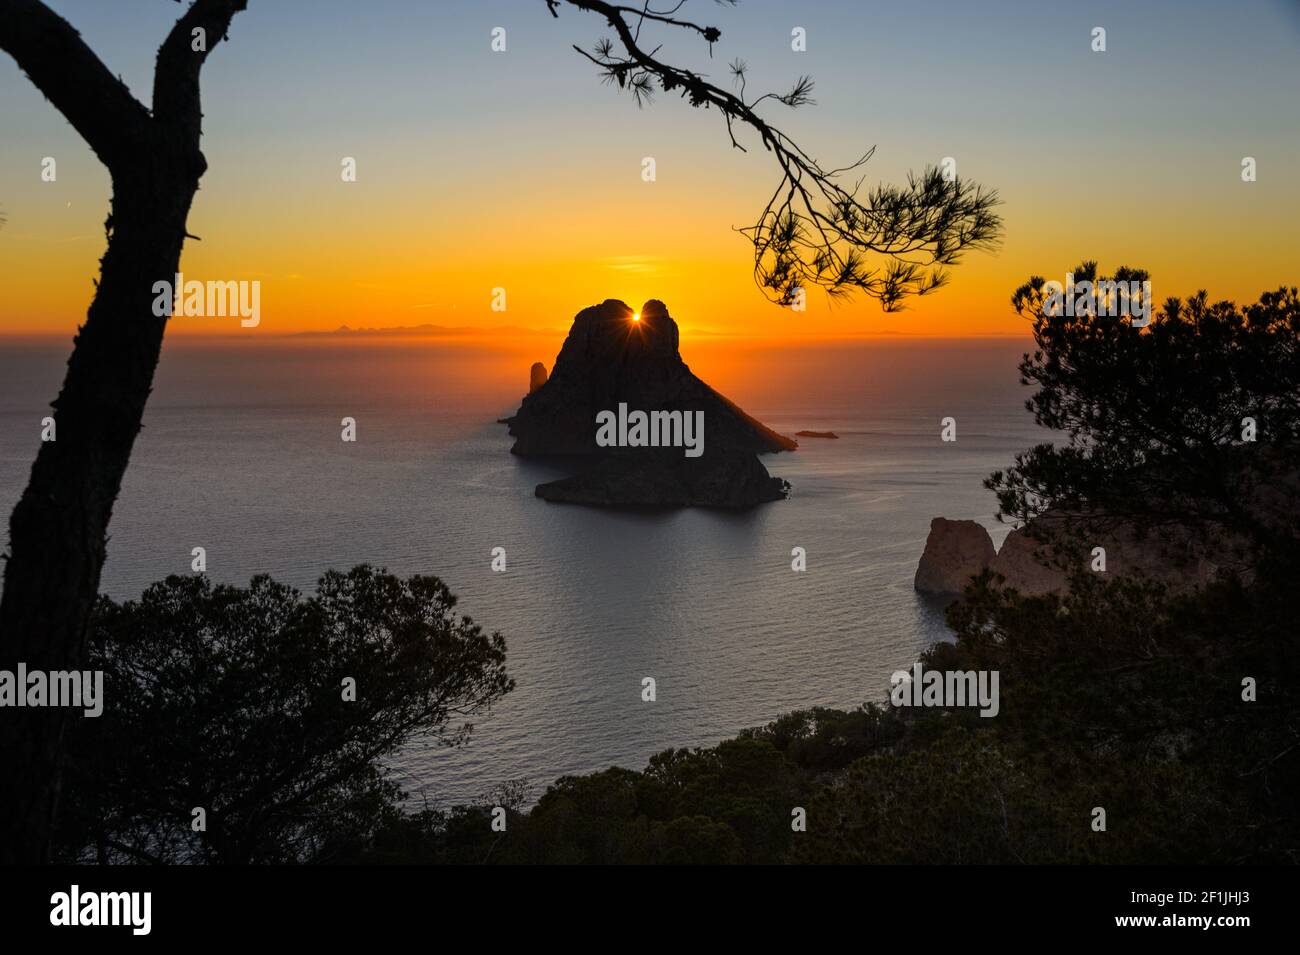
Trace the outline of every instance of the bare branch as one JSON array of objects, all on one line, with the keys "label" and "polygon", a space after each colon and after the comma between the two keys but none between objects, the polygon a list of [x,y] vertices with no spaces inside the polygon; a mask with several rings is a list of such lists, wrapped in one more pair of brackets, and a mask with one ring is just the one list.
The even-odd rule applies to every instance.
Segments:
[{"label": "bare branch", "polygon": [[83,41],[78,32],[65,20],[39,0],[0,0],[0,48],[9,53],[37,88],[60,111],[111,171],[124,161],[149,125],[149,112]]},{"label": "bare branch", "polygon": [[231,21],[235,14],[246,9],[248,0],[196,0],[176,23],[159,49],[156,61],[153,95],[153,115],[159,122],[182,129],[196,148],[201,130],[200,71],[208,55],[227,35]]},{"label": "bare branch", "polygon": [[686,0],[665,11],[594,0],[545,0],[556,17],[562,3],[604,17],[619,41],[603,39],[590,51],[575,48],[599,68],[603,79],[630,91],[639,107],[650,102],[655,90],[678,91],[695,108],[715,107],[722,113],[732,145],[745,149],[735,136],[736,123],[749,127],[776,161],[783,177],[754,224],[738,230],[749,238],[755,250],[754,279],[772,301],[786,306],[798,303],[809,287],[819,286],[834,300],[856,291],[878,300],[887,311],[897,309],[908,296],[928,294],[945,285],[948,267],[957,263],[965,250],[994,246],[1000,235],[997,193],[929,168],[909,176],[906,186],[880,185],[863,193],[863,178],[848,186],[839,178],[864,166],[874,153],[874,147],[849,166],[826,170],[790,137],[758,115],[756,108],[768,99],[793,108],[812,104],[813,79],[802,75],[786,93],[766,93],[749,102],[746,98],[748,66],[738,58],[727,68],[739,92],[730,92],[708,81],[704,74],[658,60],[659,46],[648,52],[640,45],[641,26],[648,22],[696,33],[712,45],[721,38],[720,30],[674,17]]}]

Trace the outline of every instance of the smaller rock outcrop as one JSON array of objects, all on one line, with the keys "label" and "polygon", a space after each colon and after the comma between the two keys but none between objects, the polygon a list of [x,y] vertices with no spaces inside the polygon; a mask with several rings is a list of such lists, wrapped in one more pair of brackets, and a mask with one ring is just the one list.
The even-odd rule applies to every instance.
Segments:
[{"label": "smaller rock outcrop", "polygon": [[972,520],[953,520],[937,517],[932,520],[930,531],[914,580],[915,589],[922,592],[940,594],[960,594],[973,576],[983,571],[995,558],[996,552],[989,533],[983,526]]},{"label": "smaller rock outcrop", "polygon": [[1232,558],[1230,541],[1205,539],[1176,526],[1140,535],[1131,525],[1066,518],[1051,511],[1036,519],[1033,525],[1012,530],[995,553],[989,533],[976,522],[935,518],[913,583],[917,591],[940,594],[960,594],[972,577],[987,569],[1002,578],[1002,585],[1031,596],[1067,591],[1069,578],[1052,546],[1041,537],[1072,541],[1080,553],[1072,559],[1087,561],[1090,569],[1101,555],[1094,548],[1104,550],[1104,573],[1113,576],[1139,576],[1164,585],[1177,594],[1208,583],[1223,570],[1247,571]]},{"label": "smaller rock outcrop", "polygon": [[529,395],[533,393],[546,384],[548,376],[546,366],[541,362],[536,362],[531,366],[530,373]]},{"label": "smaller rock outcrop", "polygon": [[831,439],[837,439],[840,437],[832,431],[801,430],[795,433],[797,437],[809,437]]}]

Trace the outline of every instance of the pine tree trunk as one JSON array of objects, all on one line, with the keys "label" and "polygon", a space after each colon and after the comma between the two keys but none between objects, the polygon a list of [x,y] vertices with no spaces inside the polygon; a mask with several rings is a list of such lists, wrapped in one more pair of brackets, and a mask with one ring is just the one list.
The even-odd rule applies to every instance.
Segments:
[{"label": "pine tree trunk", "polygon": [[[98,288],[74,348],[55,408],[55,440],[42,442],[27,487],[12,514],[0,614],[0,669],[14,671],[20,660],[31,670],[76,670],[84,665],[89,618],[97,597],[111,514],[150,393],[167,319],[153,315],[154,282],[173,279],[179,265],[187,215],[203,165],[201,155],[161,157],[155,152],[142,167],[115,177],[108,246]],[[41,707],[0,710],[0,750],[6,762],[0,775],[0,863],[38,863],[48,860],[50,832],[59,794],[61,740],[69,720],[84,719],[81,710]]]},{"label": "pine tree trunk", "polygon": [[[99,287],[77,339],[55,410],[56,439],[41,445],[28,485],[12,515],[0,613],[0,669],[13,671],[20,660],[31,670],[82,670],[90,615],[96,601],[112,511],[150,393],[167,319],[153,314],[154,283],[173,280],[178,269],[189,209],[206,164],[201,152],[202,119],[199,74],[210,52],[226,38],[233,16],[247,8],[248,0],[192,0],[168,33],[157,53],[151,109],[144,107],[84,42],[77,30],[40,0],[0,0],[0,46],[85,140],[112,175],[114,193]],[[60,788],[62,740],[69,719],[85,718],[78,709],[0,708],[0,863],[46,862]]]}]

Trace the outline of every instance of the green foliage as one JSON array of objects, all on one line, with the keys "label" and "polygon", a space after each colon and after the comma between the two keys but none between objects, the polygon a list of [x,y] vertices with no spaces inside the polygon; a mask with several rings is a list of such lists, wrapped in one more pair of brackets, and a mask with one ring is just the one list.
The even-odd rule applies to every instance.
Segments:
[{"label": "green foliage", "polygon": [[[1032,322],[1037,349],[1020,363],[1022,382],[1038,388],[1026,404],[1041,426],[1065,434],[1064,444],[1044,443],[1018,455],[1012,468],[994,473],[985,485],[996,492],[1003,514],[1024,522],[1046,511],[1105,514],[1142,528],[1175,525],[1237,545],[1258,572],[1274,572],[1276,562],[1296,563],[1300,515],[1294,505],[1300,471],[1300,300],[1294,287],[1264,294],[1258,302],[1241,309],[1229,302],[1210,303],[1203,291],[1184,302],[1170,297],[1145,328],[1115,317],[1056,314],[1045,306],[1044,281],[1036,276],[1014,294],[1012,304]],[[1098,279],[1096,263],[1088,261],[1075,268],[1076,281]],[[1255,442],[1243,441],[1243,418],[1253,418],[1259,432]],[[1146,272],[1121,268],[1115,279],[1144,281]]]},{"label": "green foliage", "polygon": [[[104,670],[107,705],[101,718],[76,721],[60,836],[65,857],[128,861],[287,862],[319,860],[326,848],[357,842],[391,813],[401,794],[382,768],[382,759],[416,737],[452,746],[464,741],[472,726],[459,720],[485,710],[514,686],[505,673],[505,641],[453,612],[455,598],[437,577],[398,578],[363,565],[347,573],[328,572],[310,599],[261,575],[246,588],[212,585],[203,577],[172,577],[149,588],[140,600],[119,604],[101,599],[90,638],[90,667]],[[193,832],[191,809],[205,809],[207,832]],[[343,682],[355,679],[355,701],[344,700]]]},{"label": "green foliage", "polygon": [[[512,815],[507,835],[489,834],[485,813],[473,826],[460,826],[454,814],[425,820],[418,861],[558,863],[858,863],[961,864],[1294,862],[1300,831],[1294,812],[1300,788],[1293,748],[1300,729],[1295,693],[1300,670],[1283,603],[1259,589],[1228,583],[1179,598],[1137,581],[1102,582],[1084,572],[1065,596],[1026,597],[979,581],[949,615],[958,639],[936,646],[921,657],[927,669],[999,670],[1001,713],[989,720],[968,709],[908,711],[866,706],[851,712],[820,709],[793,713],[710,748],[663,751],[640,773],[619,769],[558,780],[529,812]],[[1241,700],[1241,676],[1259,679],[1259,702]],[[794,832],[790,826],[793,807],[807,809],[807,832]],[[1092,830],[1095,807],[1106,810],[1106,831]]]},{"label": "green foliage", "polygon": [[[62,832],[68,856],[205,861],[698,864],[814,862],[921,863],[1175,863],[1295,861],[1296,830],[1299,661],[1284,593],[1233,582],[1174,598],[1152,584],[1079,574],[1068,594],[1026,597],[979,580],[949,612],[957,641],[936,645],[921,657],[926,668],[999,671],[1001,713],[987,720],[968,709],[909,711],[867,705],[850,712],[821,708],[789,714],[710,748],[664,750],[641,772],[618,768],[556,780],[530,810],[521,791],[494,794],[481,805],[407,812],[377,759],[417,731],[461,739],[448,719],[451,697],[483,706],[507,690],[499,640],[449,612],[453,600],[436,580],[401,581],[360,567],[348,575],[328,575],[313,601],[260,577],[246,591],[178,577],[151,588],[139,603],[103,604],[94,636],[96,663],[107,669],[110,691],[131,703],[79,724],[69,813]],[[359,703],[339,703],[338,683],[343,673],[359,673]],[[190,833],[187,809],[208,806],[209,832]],[[1258,679],[1259,702],[1241,701],[1241,676]],[[508,806],[506,833],[491,830],[491,806]],[[1091,831],[1093,807],[1107,811],[1107,831]],[[807,831],[790,827],[794,807],[806,809]]]}]

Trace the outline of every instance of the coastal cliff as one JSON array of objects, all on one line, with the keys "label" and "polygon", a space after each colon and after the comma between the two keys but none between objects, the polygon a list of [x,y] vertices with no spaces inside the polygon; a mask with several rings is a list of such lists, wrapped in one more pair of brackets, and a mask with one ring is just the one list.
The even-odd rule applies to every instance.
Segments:
[{"label": "coastal cliff", "polygon": [[1064,517],[1049,512],[1036,520],[1037,527],[1024,527],[1010,531],[1000,548],[995,549],[988,531],[975,521],[951,521],[944,518],[934,518],[913,584],[920,593],[959,595],[971,578],[987,569],[1002,578],[1002,585],[1030,595],[1064,592],[1068,587],[1068,575],[1059,564],[1054,547],[1035,536],[1035,531],[1063,535],[1080,547],[1080,558],[1090,567],[1098,560],[1094,547],[1104,550],[1105,570],[1098,572],[1119,576],[1139,575],[1179,593],[1206,584],[1222,570],[1236,565],[1230,547],[1226,541],[1208,542],[1177,527],[1140,535],[1132,527],[1101,521],[1092,527],[1075,517],[1067,531]]}]

